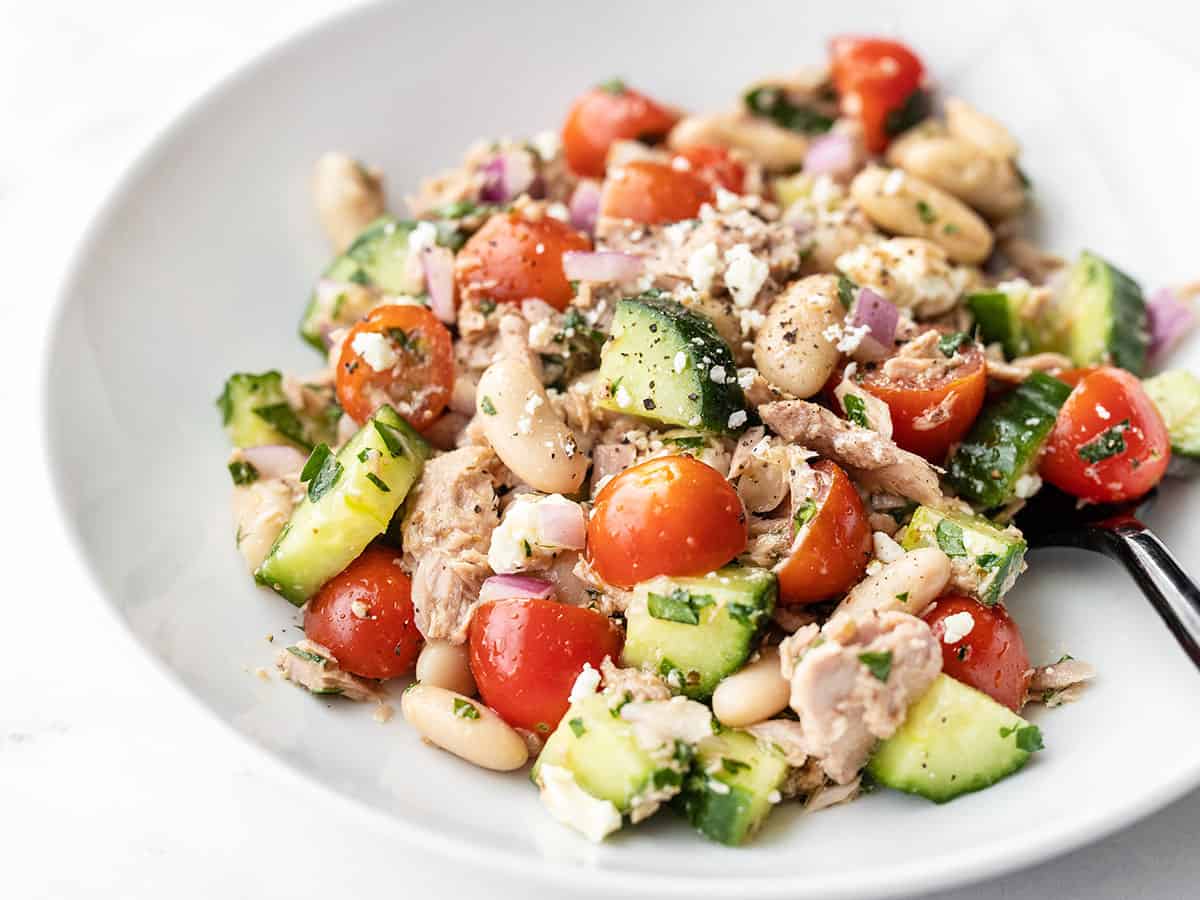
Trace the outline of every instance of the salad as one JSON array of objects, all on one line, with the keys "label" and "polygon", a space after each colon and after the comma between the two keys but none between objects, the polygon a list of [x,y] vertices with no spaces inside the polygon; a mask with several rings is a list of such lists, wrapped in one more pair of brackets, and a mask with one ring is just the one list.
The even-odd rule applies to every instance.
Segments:
[{"label": "salad", "polygon": [[684,113],[613,79],[582,93],[558,132],[483,142],[405,199],[408,219],[391,213],[380,173],[338,152],[317,162],[314,196],[335,254],[307,301],[299,331],[323,361],[304,377],[271,371],[230,375],[218,402],[232,449],[236,542],[257,583],[303,610],[305,639],[279,652],[278,671],[313,693],[375,703],[386,719],[386,682],[412,679],[398,699],[403,718],[431,744],[492,771],[526,768],[549,814],[595,841],[671,806],[707,838],[734,846],[748,840],[781,802],[821,809],[887,787],[942,803],[1014,775],[1045,742],[1025,708],[1075,700],[1095,670],[1068,656],[1036,667],[1004,602],[1026,568],[1026,542],[1012,519],[1041,489],[1066,492],[1085,504],[1129,502],[1200,457],[1200,378],[1180,369],[1148,376],[1193,325],[1195,285],[1144,291],[1106,256],[1087,250],[1066,261],[1035,247],[1021,225],[1036,196],[1009,130],[960,98],[938,97],[919,57],[895,40],[838,36],[823,67],[752,84],[728,112]]}]

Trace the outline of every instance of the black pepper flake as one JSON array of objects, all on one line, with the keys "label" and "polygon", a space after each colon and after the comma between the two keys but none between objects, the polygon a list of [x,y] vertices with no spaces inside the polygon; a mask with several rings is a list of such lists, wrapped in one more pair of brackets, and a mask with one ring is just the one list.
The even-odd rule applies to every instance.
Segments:
[{"label": "black pepper flake", "polygon": [[790,344],[794,344],[797,338],[797,330],[791,330],[783,334],[783,339],[786,343]]},{"label": "black pepper flake", "polygon": [[653,410],[657,407],[655,403],[651,398],[646,398],[642,401],[645,409],[648,410]]}]

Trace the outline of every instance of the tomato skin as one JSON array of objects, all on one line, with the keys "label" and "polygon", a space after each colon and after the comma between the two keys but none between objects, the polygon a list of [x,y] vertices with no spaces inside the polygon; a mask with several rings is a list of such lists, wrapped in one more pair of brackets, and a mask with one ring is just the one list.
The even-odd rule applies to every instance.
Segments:
[{"label": "tomato skin", "polygon": [[[921,617],[929,624],[943,651],[943,671],[948,675],[988,695],[998,702],[1019,713],[1033,672],[1020,630],[1001,605],[987,607],[968,597],[950,596],[941,598]],[[949,616],[968,612],[975,622],[967,635],[952,643],[945,643],[945,621]]]},{"label": "tomato skin", "polygon": [[[1105,365],[1089,371],[1067,373],[1076,386],[1061,409],[1054,429],[1049,437],[1039,470],[1045,480],[1073,496],[1099,503],[1124,502],[1144,495],[1162,479],[1170,462],[1170,439],[1162,416],[1135,376],[1124,370]],[[1125,421],[1129,425],[1120,432],[1121,450],[1094,463],[1080,456],[1081,449],[1107,431]]]},{"label": "tomato skin", "polygon": [[565,223],[548,216],[536,221],[526,219],[515,212],[495,214],[468,240],[456,257],[455,277],[459,295],[467,299],[489,298],[498,302],[519,302],[528,298],[539,298],[561,311],[570,303],[574,293],[563,270],[562,257],[566,251],[590,251],[591,241]]},{"label": "tomato skin", "polygon": [[848,590],[863,577],[872,552],[872,537],[867,515],[861,499],[844,470],[830,460],[820,460],[811,466],[818,474],[820,490],[816,499],[818,510],[797,536],[789,556],[776,570],[779,584],[779,601],[781,605],[799,605],[824,601]]},{"label": "tomato skin", "polygon": [[718,471],[688,455],[653,458],[620,473],[605,485],[597,495],[588,524],[588,556],[593,567],[607,583],[626,588],[659,575],[686,576],[705,574],[726,564],[745,549],[747,538],[746,515],[736,491]]},{"label": "tomato skin", "polygon": [[702,204],[713,201],[714,191],[710,182],[696,172],[651,160],[635,160],[613,170],[605,181],[601,198],[600,214],[607,217],[627,219],[647,225],[674,222],[697,217]]},{"label": "tomato skin", "polygon": [[891,140],[887,126],[888,114],[902,107],[915,91],[919,90],[924,76],[924,67],[920,59],[904,44],[886,39],[852,36],[840,36],[832,39],[829,44],[833,82],[838,93],[843,114],[858,118],[863,128],[866,147],[871,153],[881,153]]},{"label": "tomato skin", "polygon": [[[917,454],[936,464],[943,462],[950,447],[965,436],[980,413],[985,399],[987,386],[985,356],[977,344],[960,350],[965,362],[943,378],[926,383],[919,379],[892,379],[887,377],[880,368],[864,373],[861,382],[863,389],[882,400],[888,405],[893,425],[893,439],[901,448]],[[945,403],[946,417],[932,428],[916,428],[919,419]]]},{"label": "tomato skin", "polygon": [[545,735],[554,729],[569,707],[568,697],[575,680],[585,662],[598,669],[606,656],[618,660],[622,644],[621,631],[601,612],[547,600],[500,600],[481,605],[473,615],[468,634],[470,666],[482,699],[509,724]]},{"label": "tomato skin", "polygon": [[[397,551],[375,545],[368,548],[342,572],[326,583],[305,607],[304,630],[309,639],[329,649],[343,670],[365,678],[382,679],[400,677],[413,669],[422,644],[422,637],[415,624],[410,579],[396,564]],[[364,619],[354,613],[356,603],[365,604],[368,616]]]},{"label": "tomato skin", "polygon": [[619,90],[614,87],[596,87],[581,95],[570,108],[562,133],[563,150],[568,165],[577,175],[600,178],[604,175],[608,150],[616,140],[663,137],[678,121],[678,115],[642,94],[622,85]]},{"label": "tomato skin", "polygon": [[744,192],[746,171],[745,166],[734,158],[727,148],[714,145],[696,145],[678,151],[673,160],[685,160],[691,169],[714,185],[739,194]]},{"label": "tomato skin", "polygon": [[[446,408],[454,381],[453,347],[450,332],[427,308],[413,305],[388,305],[375,308],[348,332],[343,342],[335,377],[335,389],[339,404],[348,415],[361,425],[366,422],[382,403],[390,403],[417,431],[429,427]],[[397,365],[377,373],[354,348],[355,337],[367,333],[385,335],[390,347],[399,357]],[[396,328],[405,333],[405,347],[388,337]]]}]

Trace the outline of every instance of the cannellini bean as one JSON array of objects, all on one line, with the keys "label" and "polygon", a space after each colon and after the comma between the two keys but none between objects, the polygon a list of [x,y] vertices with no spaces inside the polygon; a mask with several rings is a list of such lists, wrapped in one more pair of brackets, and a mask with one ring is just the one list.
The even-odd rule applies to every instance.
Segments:
[{"label": "cannellini bean", "polygon": [[781,674],[778,649],[772,647],[762,651],[759,659],[718,683],[712,698],[713,712],[722,724],[733,727],[743,727],[763,722],[780,712],[788,706],[790,694],[790,684]]},{"label": "cannellini bean", "polygon": [[1025,190],[1011,162],[1005,158],[987,154],[974,144],[960,138],[927,129],[917,128],[900,137],[889,147],[887,157],[889,162],[951,194],[993,219],[1000,219],[1015,214],[1025,203]]},{"label": "cannellini bean", "polygon": [[992,156],[1002,159],[1013,159],[1019,154],[1019,146],[1007,128],[991,117],[981,112],[960,98],[951,97],[946,99],[944,107],[948,130],[955,136],[970,143]]},{"label": "cannellini bean", "polygon": [[314,179],[314,198],[320,222],[336,252],[341,253],[366,226],[385,212],[385,200],[381,174],[365,167],[353,158],[341,153],[332,152],[322,155],[316,165]]},{"label": "cannellini bean", "polygon": [[427,642],[421,651],[416,664],[416,678],[418,682],[451,691],[466,696],[475,696],[476,687],[470,667],[468,651],[465,644],[455,644],[445,640],[432,640]]},{"label": "cannellini bean", "polygon": [[870,166],[854,178],[851,184],[851,196],[874,223],[885,230],[900,235],[924,238],[942,247],[950,258],[958,262],[980,263],[991,253],[994,237],[984,220],[960,200],[922,179],[901,170]]},{"label": "cannellini bean", "polygon": [[401,712],[405,719],[428,741],[480,767],[500,771],[512,771],[524,765],[530,756],[525,741],[491,709],[458,693],[435,686],[415,683],[401,697]]},{"label": "cannellini bean", "polygon": [[770,383],[796,397],[802,399],[815,395],[826,382],[836,365],[840,355],[835,343],[826,336],[826,329],[838,324],[844,312],[838,299],[838,283],[836,277],[828,275],[814,275],[795,282],[772,305],[756,337],[754,348],[754,362],[761,373]]},{"label": "cannellini bean", "polygon": [[482,374],[476,392],[477,421],[481,421],[486,438],[505,465],[534,489],[547,493],[573,494],[580,490],[589,462],[572,431],[559,416],[549,401],[544,387],[528,363],[520,358],[505,356],[492,363]]},{"label": "cannellini bean", "polygon": [[896,560],[883,566],[880,571],[862,581],[848,593],[835,610],[835,615],[859,616],[873,612],[900,611],[919,616],[944,590],[949,582],[952,572],[950,558],[936,546],[910,550]]},{"label": "cannellini bean", "polygon": [[676,124],[668,136],[667,143],[672,150],[680,150],[700,145],[714,145],[741,150],[770,170],[782,170],[793,169],[803,164],[809,143],[806,137],[778,126],[770,121],[739,112],[691,116],[686,117]]}]

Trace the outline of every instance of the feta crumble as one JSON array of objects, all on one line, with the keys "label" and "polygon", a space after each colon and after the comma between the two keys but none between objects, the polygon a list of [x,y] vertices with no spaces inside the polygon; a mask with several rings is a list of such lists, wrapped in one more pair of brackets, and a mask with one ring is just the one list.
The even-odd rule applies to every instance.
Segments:
[{"label": "feta crumble", "polygon": [[686,266],[687,272],[696,290],[705,293],[709,291],[716,276],[720,260],[719,252],[714,242],[708,242],[689,255]]},{"label": "feta crumble", "polygon": [[960,641],[971,633],[975,624],[974,618],[970,612],[964,611],[946,617],[943,621],[944,630],[942,639],[945,644],[953,644]]},{"label": "feta crumble", "polygon": [[730,429],[736,429],[742,427],[746,422],[748,417],[745,410],[737,410],[729,416],[727,424]]},{"label": "feta crumble", "polygon": [[676,374],[682,373],[685,369],[687,365],[687,355],[682,351],[678,351],[673,358],[673,369]]},{"label": "feta crumble", "polygon": [[551,765],[542,765],[538,773],[541,784],[540,799],[552,817],[561,823],[574,829],[593,842],[600,842],[609,834],[619,829],[621,825],[621,814],[611,802],[594,797],[583,790],[576,782],[571,772],[563,767]]},{"label": "feta crumble", "polygon": [[601,673],[589,663],[585,662],[579,674],[574,682],[568,697],[569,703],[575,703],[593,694],[598,690],[601,680]]},{"label": "feta crumble", "polygon": [[377,372],[382,372],[390,369],[398,363],[399,357],[390,340],[378,332],[359,332],[352,341],[352,348],[370,368]]},{"label": "feta crumble", "polygon": [[632,403],[632,398],[627,389],[623,385],[619,385],[615,394],[615,398],[618,406],[623,409],[629,407]]},{"label": "feta crumble", "polygon": [[433,224],[427,221],[420,221],[409,234],[408,243],[408,252],[414,255],[425,249],[435,247],[437,238],[437,229]]},{"label": "feta crumble", "polygon": [[725,384],[727,380],[726,373],[724,367],[720,365],[714,365],[710,371],[709,375],[711,382],[718,384]]},{"label": "feta crumble", "polygon": [[1019,477],[1014,484],[1014,490],[1015,496],[1021,499],[1027,499],[1034,496],[1040,489],[1043,483],[1041,477],[1036,474],[1026,474]]},{"label": "feta crumble", "polygon": [[748,244],[739,243],[725,253],[726,270],[725,282],[733,297],[735,305],[739,307],[748,307],[753,302],[768,277],[769,269],[766,263],[753,254]]}]

